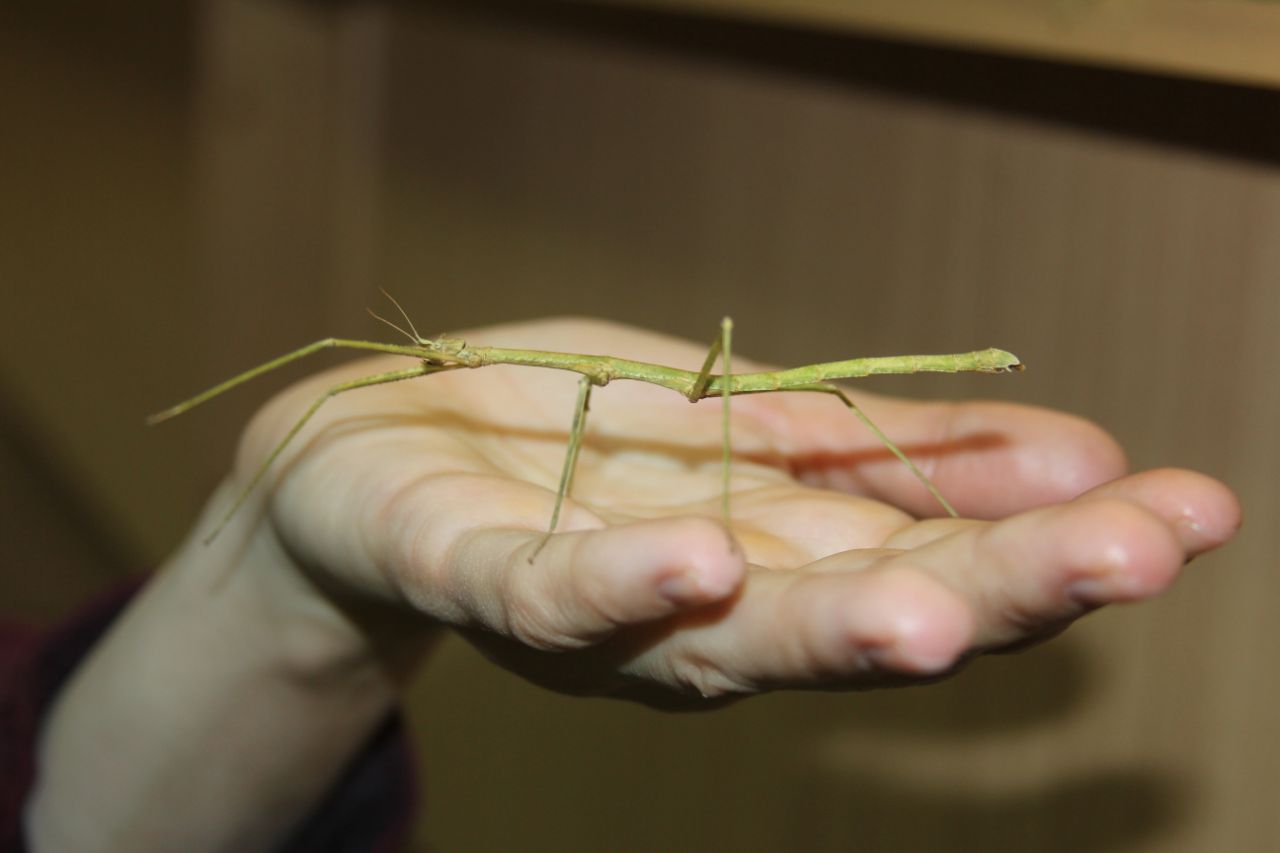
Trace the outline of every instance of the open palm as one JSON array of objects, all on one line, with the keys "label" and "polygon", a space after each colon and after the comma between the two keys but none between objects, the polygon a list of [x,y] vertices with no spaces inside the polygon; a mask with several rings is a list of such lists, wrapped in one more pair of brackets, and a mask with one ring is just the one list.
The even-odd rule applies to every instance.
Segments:
[{"label": "open palm", "polygon": [[[246,509],[329,594],[387,602],[460,630],[494,658],[535,681],[573,692],[622,695],[676,706],[782,687],[860,688],[937,677],[977,652],[1019,645],[1049,635],[1100,604],[1146,598],[1169,586],[1187,559],[1228,539],[1239,524],[1239,508],[1227,488],[1191,471],[1163,470],[1125,477],[1123,455],[1095,426],[1066,415],[1003,403],[917,404],[858,397],[890,436],[907,448],[963,515],[999,521],[938,518],[934,499],[838,403],[823,395],[767,394],[733,398],[734,458],[730,530],[720,522],[719,403],[691,404],[669,390],[619,380],[596,393],[574,484],[555,535],[544,545],[576,390],[572,375],[545,369],[493,366],[352,391],[329,401],[274,467],[266,489]],[[613,355],[696,369],[706,347],[600,321],[565,319],[490,328],[465,334],[469,343]],[[243,444],[239,469],[242,484],[315,397],[338,382],[396,367],[394,360],[374,358],[317,376],[281,395],[256,419]]]}]

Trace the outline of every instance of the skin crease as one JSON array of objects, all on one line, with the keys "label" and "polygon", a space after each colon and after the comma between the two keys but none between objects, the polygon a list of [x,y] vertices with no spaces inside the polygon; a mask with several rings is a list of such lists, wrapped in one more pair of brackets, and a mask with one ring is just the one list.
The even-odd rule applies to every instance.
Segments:
[{"label": "skin crease", "polygon": [[[1167,469],[1126,476],[1123,453],[1104,432],[1077,417],[1005,403],[909,403],[854,392],[859,403],[923,468],[966,518],[937,518],[937,505],[839,402],[820,394],[762,394],[733,399],[732,537],[719,521],[719,401],[690,403],[668,390],[622,381],[595,390],[573,491],[555,536],[536,554],[552,509],[577,384],[569,373],[507,365],[465,370],[341,394],[326,404],[209,548],[198,545],[310,401],[338,382],[411,364],[404,359],[361,360],[297,384],[264,407],[245,432],[235,470],[180,549],[76,675],[46,727],[41,746],[41,782],[28,813],[32,835],[48,849],[93,850],[127,839],[130,849],[265,849],[306,812],[384,714],[443,628],[458,630],[498,663],[552,690],[632,699],[663,708],[706,709],[761,691],[785,689],[855,690],[938,679],[983,652],[1020,648],[1052,635],[1098,606],[1154,597],[1174,582],[1188,559],[1230,540],[1241,520],[1237,500],[1225,486],[1198,473]],[[706,347],[603,321],[564,318],[461,333],[468,343],[613,355],[697,370]],[[144,727],[128,697],[154,671],[172,672],[164,699],[153,697]],[[89,744],[126,743],[134,760],[125,778],[109,754],[94,762]],[[162,791],[167,808],[137,809],[141,791]],[[766,369],[735,357],[734,372]]]}]

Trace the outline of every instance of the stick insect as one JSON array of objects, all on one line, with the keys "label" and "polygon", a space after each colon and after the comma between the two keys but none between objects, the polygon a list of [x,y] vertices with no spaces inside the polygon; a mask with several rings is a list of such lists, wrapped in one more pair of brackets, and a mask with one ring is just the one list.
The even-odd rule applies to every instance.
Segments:
[{"label": "stick insect", "polygon": [[[181,414],[245,382],[321,350],[339,348],[404,356],[416,362],[413,366],[367,376],[334,385],[317,398],[277,444],[204,542],[210,543],[256,489],[279,456],[326,401],[344,392],[460,369],[472,369],[501,364],[546,368],[579,374],[578,388],[565,457],[548,528],[530,559],[531,563],[557,528],[564,500],[569,495],[585,429],[591,391],[615,380],[639,381],[669,389],[694,402],[714,396],[722,399],[721,517],[728,528],[731,460],[730,425],[730,398],[734,395],[779,392],[816,392],[837,397],[912,474],[951,517],[959,514],[935,485],[833,380],[925,372],[958,373],[962,372],[1007,373],[1025,369],[1012,353],[993,348],[968,353],[857,358],[769,372],[733,374],[731,367],[732,320],[725,317],[698,372],[609,356],[491,347],[471,347],[464,340],[443,336],[428,338],[419,334],[404,309],[389,293],[383,292],[407,323],[409,331],[369,310],[373,317],[405,335],[411,341],[407,345],[327,337],[259,365],[146,419],[152,425]],[[719,359],[724,373],[711,372]]]}]

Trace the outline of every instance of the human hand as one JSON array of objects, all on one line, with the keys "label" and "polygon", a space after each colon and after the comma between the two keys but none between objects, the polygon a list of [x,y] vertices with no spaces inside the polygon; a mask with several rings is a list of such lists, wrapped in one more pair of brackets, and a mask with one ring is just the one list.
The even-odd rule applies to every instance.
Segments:
[{"label": "human hand", "polygon": [[[575,391],[573,378],[557,371],[491,365],[356,391],[331,399],[288,451],[232,530],[268,539],[345,613],[351,616],[380,655],[396,657],[437,623],[457,628],[497,661],[538,683],[575,693],[619,695],[676,706],[788,687],[851,689],[937,678],[977,653],[1034,643],[1102,604],[1152,597],[1170,585],[1187,559],[1229,539],[1239,524],[1239,506],[1224,485],[1190,471],[1160,470],[1123,478],[1124,457],[1110,438],[1083,420],[1048,411],[997,403],[919,404],[857,396],[888,434],[908,450],[964,515],[1000,521],[914,517],[934,510],[925,491],[838,403],[822,395],[766,394],[733,399],[732,542],[719,521],[719,401],[691,404],[669,390],[620,381],[596,393],[577,474],[556,535],[538,552],[551,513]],[[614,355],[697,369],[704,347],[600,321],[554,320],[485,329],[464,336],[471,343]],[[395,360],[375,359],[333,370],[292,388],[269,405],[246,433],[238,470],[243,484],[311,401],[337,382],[395,367]],[[414,618],[387,620],[391,607]]]}]

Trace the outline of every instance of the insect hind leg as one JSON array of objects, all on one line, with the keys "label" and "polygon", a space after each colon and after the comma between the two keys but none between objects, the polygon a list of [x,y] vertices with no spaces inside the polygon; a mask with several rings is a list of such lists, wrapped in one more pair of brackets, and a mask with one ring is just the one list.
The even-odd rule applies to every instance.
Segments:
[{"label": "insect hind leg", "polygon": [[782,390],[791,391],[807,391],[831,394],[840,399],[893,455],[898,458],[951,517],[959,517],[959,513],[929,478],[853,401],[842,389],[832,383],[815,383],[808,385],[793,386]]}]

